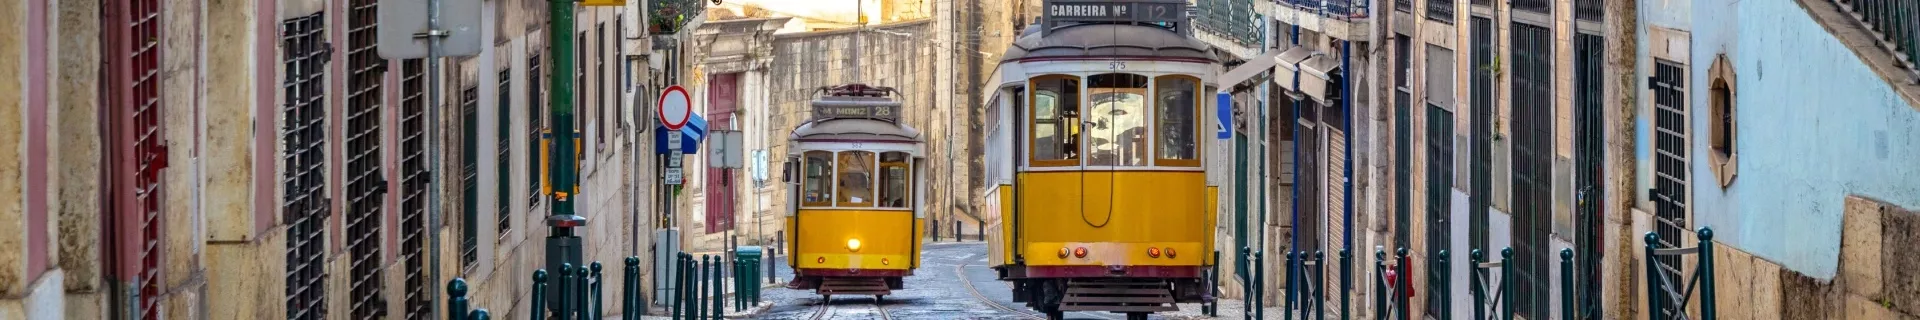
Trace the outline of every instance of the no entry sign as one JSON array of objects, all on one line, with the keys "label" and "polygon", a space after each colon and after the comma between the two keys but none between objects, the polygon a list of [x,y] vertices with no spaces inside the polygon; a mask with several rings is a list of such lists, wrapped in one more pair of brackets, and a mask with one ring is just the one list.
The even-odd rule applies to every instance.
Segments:
[{"label": "no entry sign", "polygon": [[691,116],[690,96],[684,88],[676,84],[667,88],[662,92],[657,109],[657,117],[668,130],[678,130],[686,124]]}]

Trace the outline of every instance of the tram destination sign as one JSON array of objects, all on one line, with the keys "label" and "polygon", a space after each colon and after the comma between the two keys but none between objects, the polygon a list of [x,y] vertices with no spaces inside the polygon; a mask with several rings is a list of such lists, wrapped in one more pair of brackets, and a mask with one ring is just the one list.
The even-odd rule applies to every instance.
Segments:
[{"label": "tram destination sign", "polygon": [[1049,29],[1062,22],[1129,22],[1152,23],[1186,24],[1186,2],[1181,0],[1054,0],[1046,2],[1045,13]]},{"label": "tram destination sign", "polygon": [[899,116],[899,105],[859,104],[816,104],[813,109],[815,118],[819,119],[838,118],[865,118],[876,119],[897,120]]}]

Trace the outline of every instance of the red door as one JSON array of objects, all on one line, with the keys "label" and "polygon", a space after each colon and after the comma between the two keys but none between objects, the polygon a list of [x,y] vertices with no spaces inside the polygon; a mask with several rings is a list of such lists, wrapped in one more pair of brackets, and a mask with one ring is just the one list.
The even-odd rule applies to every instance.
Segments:
[{"label": "red door", "polygon": [[[731,178],[731,169],[708,168],[705,176],[706,222],[706,232],[713,233],[732,229],[734,218],[734,185]],[[739,73],[726,73],[713,76],[708,88],[708,108],[707,115],[710,131],[733,129],[732,116],[738,107],[738,85]],[[713,156],[710,151],[707,156]]]},{"label": "red door", "polygon": [[167,167],[167,150],[162,138],[158,75],[160,30],[159,1],[154,0],[106,1],[103,17],[105,80],[103,84],[107,136],[109,221],[115,231],[108,235],[112,274],[117,281],[134,284],[138,291],[136,305],[139,319],[154,319],[158,317],[156,297],[161,293],[160,267],[163,248],[160,244],[162,228],[159,218],[162,194],[160,170]]}]

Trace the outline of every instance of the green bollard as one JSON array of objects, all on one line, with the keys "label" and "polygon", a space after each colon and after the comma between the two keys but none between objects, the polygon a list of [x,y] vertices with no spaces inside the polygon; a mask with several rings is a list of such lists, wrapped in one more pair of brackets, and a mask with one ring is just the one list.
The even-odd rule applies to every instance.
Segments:
[{"label": "green bollard", "polygon": [[1436,258],[1437,262],[1434,268],[1438,268],[1441,276],[1434,281],[1441,283],[1438,288],[1434,288],[1430,285],[1429,292],[1439,298],[1439,320],[1451,320],[1451,295],[1450,286],[1451,266],[1449,260],[1449,252],[1444,249],[1439,251]]},{"label": "green bollard", "polygon": [[1647,286],[1648,312],[1650,320],[1661,320],[1662,310],[1660,295],[1655,293],[1661,292],[1659,271],[1657,257],[1655,253],[1657,248],[1658,236],[1656,232],[1648,232],[1644,237],[1644,245],[1645,255],[1644,259],[1647,282]]},{"label": "green bollard", "polygon": [[639,301],[644,301],[640,296],[638,285],[639,271],[639,259],[636,255],[625,258],[625,267],[623,270],[623,282],[622,319],[638,319],[636,313],[639,307]]},{"label": "green bollard", "polygon": [[486,309],[478,309],[472,311],[469,315],[467,319],[472,320],[490,320],[490,315]]},{"label": "green bollard", "polygon": [[1340,268],[1341,286],[1339,289],[1341,300],[1341,306],[1340,313],[1343,320],[1348,319],[1351,313],[1349,292],[1351,285],[1350,269],[1351,267],[1351,254],[1348,249],[1342,248],[1338,253],[1340,261],[1339,268]]},{"label": "green bollard", "polygon": [[1300,284],[1295,278],[1295,270],[1299,257],[1298,251],[1288,250],[1286,254],[1285,267],[1284,272],[1286,276],[1285,283],[1285,292],[1283,295],[1284,302],[1283,303],[1283,319],[1288,320],[1292,320],[1295,308],[1296,290]]},{"label": "green bollard", "polygon": [[1255,315],[1257,319],[1266,319],[1264,316],[1264,299],[1265,295],[1264,278],[1264,267],[1263,252],[1253,252],[1254,261],[1252,277],[1256,293],[1254,297]]},{"label": "green bollard", "polygon": [[1473,249],[1470,253],[1470,291],[1473,301],[1472,320],[1486,320],[1485,309],[1486,295],[1485,290],[1485,286],[1480,265],[1484,260],[1483,252],[1479,249]]},{"label": "green bollard", "polygon": [[725,279],[723,264],[723,257],[714,257],[712,265],[712,288],[713,292],[710,306],[712,311],[710,315],[712,319],[722,319],[724,314],[723,303],[727,293],[723,291],[723,284]]},{"label": "green bollard", "polygon": [[1717,319],[1716,296],[1715,292],[1716,284],[1714,271],[1713,246],[1712,240],[1714,233],[1710,227],[1700,227],[1697,232],[1699,241],[1700,257],[1699,268],[1701,273],[1700,278],[1701,310],[1701,319]]},{"label": "green bollard", "polygon": [[702,255],[694,266],[694,270],[690,285],[692,285],[691,293],[693,294],[690,300],[689,308],[692,312],[690,319],[705,319],[706,305],[704,302],[707,297],[706,278],[708,273],[706,269],[711,260],[710,257]]},{"label": "green bollard", "polygon": [[570,289],[573,284],[572,276],[574,268],[571,263],[562,263],[559,272],[559,277],[556,281],[557,285],[555,289],[557,294],[553,312],[557,320],[567,320],[572,319],[573,301],[576,299],[572,297],[573,291]]},{"label": "green bollard", "polygon": [[1561,285],[1561,293],[1562,319],[1574,319],[1574,307],[1573,300],[1575,290],[1573,272],[1573,251],[1569,248],[1564,248],[1560,251]]},{"label": "green bollard", "polygon": [[603,296],[604,278],[602,273],[603,269],[602,263],[596,261],[590,264],[591,276],[592,277],[590,295],[591,295],[592,307],[586,310],[585,314],[589,314],[591,319],[603,319],[603,311],[605,308]]},{"label": "green bollard", "polygon": [[1396,311],[1400,320],[1406,320],[1410,319],[1411,310],[1410,297],[1408,293],[1411,289],[1411,283],[1414,276],[1411,272],[1411,262],[1408,256],[1408,251],[1404,246],[1396,250],[1398,277],[1395,283],[1395,296],[1389,297],[1396,301],[1395,305]]},{"label": "green bollard", "polygon": [[675,256],[671,281],[673,287],[670,294],[669,312],[673,320],[679,320],[684,319],[683,315],[685,295],[685,279],[687,270],[685,253],[680,253]]},{"label": "green bollard", "polygon": [[1385,251],[1382,249],[1376,249],[1375,258],[1375,292],[1381,293],[1374,297],[1374,312],[1375,316],[1381,319],[1388,319],[1388,312],[1389,310],[1385,296],[1388,295],[1388,286],[1385,282],[1385,278],[1384,274],[1387,270],[1385,264]]},{"label": "green bollard", "polygon": [[539,269],[533,272],[531,299],[529,312],[531,320],[546,320],[545,294],[547,289],[548,284],[546,283],[548,274],[544,269]]},{"label": "green bollard", "polygon": [[[1325,255],[1323,250],[1316,250],[1314,254],[1315,267],[1314,268],[1315,273],[1313,282],[1317,285],[1325,282]],[[1315,314],[1315,319],[1325,319],[1325,290],[1323,284],[1321,289],[1315,291],[1313,307]]]},{"label": "green bollard", "polygon": [[[1254,294],[1252,286],[1247,283],[1252,279],[1246,267],[1251,257],[1250,247],[1243,246],[1238,253],[1238,267],[1236,271],[1242,281],[1243,298],[1250,301]],[[1243,319],[1253,320],[1253,310],[1244,306],[1248,306],[1252,305],[1251,301],[1243,302]]]},{"label": "green bollard", "polygon": [[448,320],[462,320],[466,314],[469,307],[469,301],[467,295],[468,287],[464,280],[460,278],[456,278],[449,282],[447,289],[450,296],[448,303]]},{"label": "green bollard", "polygon": [[1511,260],[1512,262],[1513,252],[1511,247],[1503,248],[1501,253],[1502,257],[1501,270],[1502,277],[1501,282],[1501,297],[1498,298],[1502,307],[1502,320],[1512,320],[1515,313],[1513,309],[1515,292],[1512,287],[1514,282]]}]

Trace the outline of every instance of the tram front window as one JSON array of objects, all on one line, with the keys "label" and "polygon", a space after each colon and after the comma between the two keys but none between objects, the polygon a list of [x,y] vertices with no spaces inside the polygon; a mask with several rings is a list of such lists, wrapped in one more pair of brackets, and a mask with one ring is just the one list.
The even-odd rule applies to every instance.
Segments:
[{"label": "tram front window", "polygon": [[872,183],[874,167],[874,157],[872,152],[860,151],[843,151],[838,154],[838,173],[839,179],[836,187],[838,196],[835,201],[838,207],[873,207],[875,202]]},{"label": "tram front window", "polygon": [[1198,80],[1184,76],[1164,76],[1156,79],[1156,128],[1157,140],[1156,164],[1172,166],[1198,166],[1196,147],[1197,112],[1195,96],[1198,89]]},{"label": "tram front window", "polygon": [[1032,138],[1032,160],[1034,166],[1069,166],[1078,165],[1080,145],[1077,136],[1080,131],[1080,84],[1077,78],[1070,76],[1053,75],[1034,78],[1032,82],[1033,89],[1032,127],[1030,131]]},{"label": "tram front window", "polygon": [[881,207],[896,208],[906,208],[910,206],[911,183],[909,179],[909,157],[907,153],[901,152],[885,152],[880,155],[880,181],[881,185],[879,197]]},{"label": "tram front window", "polygon": [[825,151],[807,151],[805,155],[803,191],[803,206],[832,206],[832,192],[829,188],[829,183],[834,180],[833,164],[834,158],[833,153]]},{"label": "tram front window", "polygon": [[1146,97],[1147,77],[1133,74],[1099,74],[1089,78],[1090,101],[1092,107],[1087,115],[1089,126],[1083,133],[1089,152],[1089,165],[1104,166],[1143,166],[1147,164],[1148,140]]}]

